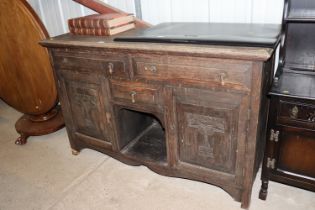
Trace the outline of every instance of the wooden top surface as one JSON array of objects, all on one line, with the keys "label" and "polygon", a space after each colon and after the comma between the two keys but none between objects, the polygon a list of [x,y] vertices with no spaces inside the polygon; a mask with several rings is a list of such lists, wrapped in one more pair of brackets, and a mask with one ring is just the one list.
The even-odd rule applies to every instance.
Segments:
[{"label": "wooden top surface", "polygon": [[48,51],[37,43],[41,40],[49,38],[48,33],[38,17],[26,0],[0,0],[0,21],[1,19],[0,29],[0,97],[13,107],[19,111],[28,114],[43,114],[50,110],[56,103],[57,99],[57,93],[53,76],[53,72],[50,63]]},{"label": "wooden top surface", "polygon": [[[186,55],[221,58],[248,60],[264,61],[268,60],[271,56],[274,50],[273,48],[249,47],[244,47],[212,45],[205,45],[183,44],[161,43],[154,43],[132,42],[117,42],[112,40],[117,36],[106,37],[104,36],[100,37],[92,36],[83,36],[67,34],[59,36],[45,40],[40,42],[43,46],[50,47],[81,47],[104,48],[116,50],[119,49],[129,50],[144,51],[149,51],[155,53],[166,53],[171,54],[173,53]],[[136,29],[120,34],[121,35],[131,35],[135,33],[141,29]]]},{"label": "wooden top surface", "polygon": [[277,95],[281,96],[298,98],[305,99],[315,99],[315,75],[314,73],[312,74],[304,72],[292,71],[284,71],[279,77],[279,78],[278,82],[274,82],[274,83],[271,90],[269,94],[272,95]]}]

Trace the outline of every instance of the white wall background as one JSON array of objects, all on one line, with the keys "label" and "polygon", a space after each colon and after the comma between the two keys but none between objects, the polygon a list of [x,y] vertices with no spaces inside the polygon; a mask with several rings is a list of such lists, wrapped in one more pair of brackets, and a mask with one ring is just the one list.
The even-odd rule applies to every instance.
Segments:
[{"label": "white wall background", "polygon": [[[127,12],[136,14],[139,17],[148,22],[153,24],[157,24],[163,22],[218,22],[257,23],[273,23],[277,24],[281,23],[284,0],[102,0],[105,2]],[[51,37],[68,32],[67,25],[67,19],[75,17],[88,15],[94,12],[70,0],[27,0],[35,10],[42,20],[48,31]],[[141,14],[137,14],[136,11],[141,11]]]},{"label": "white wall background", "polygon": [[207,22],[227,22],[250,23],[281,23],[284,0],[141,0],[142,15],[143,19],[151,23],[155,24],[168,21],[185,21],[190,22],[194,21]]}]

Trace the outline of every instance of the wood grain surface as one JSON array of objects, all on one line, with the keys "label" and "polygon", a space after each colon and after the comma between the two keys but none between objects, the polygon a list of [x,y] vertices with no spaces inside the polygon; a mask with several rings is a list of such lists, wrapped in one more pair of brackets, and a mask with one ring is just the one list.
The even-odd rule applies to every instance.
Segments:
[{"label": "wood grain surface", "polygon": [[53,74],[47,50],[39,45],[38,42],[43,39],[50,37],[45,28],[35,13],[25,0],[2,0],[0,3],[0,18],[1,22],[0,27],[0,85],[0,97],[16,109],[21,112],[34,115],[43,114],[50,110],[56,104],[57,96]]}]

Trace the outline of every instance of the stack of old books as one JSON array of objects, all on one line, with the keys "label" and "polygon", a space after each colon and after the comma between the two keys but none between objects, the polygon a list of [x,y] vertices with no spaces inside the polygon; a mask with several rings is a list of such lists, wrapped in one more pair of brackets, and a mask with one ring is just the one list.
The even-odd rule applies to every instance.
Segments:
[{"label": "stack of old books", "polygon": [[135,28],[134,17],[133,15],[125,14],[111,13],[109,14],[95,14],[87,16],[71,19],[68,20],[68,24],[70,33],[78,35],[83,35],[106,36],[110,36]]}]

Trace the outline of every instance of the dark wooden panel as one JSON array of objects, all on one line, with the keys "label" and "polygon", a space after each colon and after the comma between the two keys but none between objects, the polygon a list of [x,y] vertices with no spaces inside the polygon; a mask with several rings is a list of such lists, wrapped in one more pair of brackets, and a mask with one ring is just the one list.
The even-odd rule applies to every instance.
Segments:
[{"label": "dark wooden panel", "polygon": [[118,146],[119,144],[119,149],[121,149],[126,146],[129,142],[136,138],[139,134],[152,124],[152,118],[151,118],[147,115],[143,114],[139,114],[139,112],[133,110],[123,109],[116,108],[115,112],[116,112],[118,128],[119,129],[118,136],[119,134]]},{"label": "dark wooden panel", "polygon": [[269,94],[272,95],[287,96],[285,97],[304,99],[315,99],[315,75],[311,74],[306,74],[305,72],[297,71],[284,71],[279,77],[278,81],[277,81],[273,84]]},{"label": "dark wooden panel", "polygon": [[303,70],[307,70],[314,71],[315,65],[315,57],[314,59],[315,49],[314,47],[315,43],[315,39],[313,35],[315,32],[315,24],[309,23],[291,23],[286,26],[287,28],[286,47],[285,62],[286,62],[285,66],[295,69]]},{"label": "dark wooden panel", "polygon": [[166,161],[166,148],[165,133],[162,128],[160,124],[159,124],[155,122],[149,126],[142,135],[137,138],[132,140],[127,147],[123,149],[122,153],[131,158],[136,160],[141,161],[147,162],[151,164],[160,164],[165,165]]},{"label": "dark wooden panel", "polygon": [[236,142],[235,127],[235,123],[233,128],[232,125],[232,109],[229,114],[225,111],[220,111],[202,107],[183,105],[185,106],[177,106],[177,113],[179,116],[178,120],[179,128],[179,141],[180,152],[179,157],[181,161],[187,162],[195,165],[199,165],[208,168],[230,173],[234,173],[236,153],[235,151],[237,140]]},{"label": "dark wooden panel", "polygon": [[[106,122],[107,118],[106,117],[104,104],[102,98],[103,92],[102,92],[100,83],[96,80],[88,82],[86,79],[84,82],[83,78],[89,78],[89,75],[85,74],[77,74],[74,76],[70,73],[64,71],[63,77],[68,79],[64,80],[65,93],[70,104],[70,110],[75,131],[76,132],[99,139],[105,141],[110,142],[109,136],[107,135]],[[74,79],[79,77],[81,79]]]},{"label": "dark wooden panel", "polygon": [[277,168],[284,171],[294,173],[298,175],[304,176],[315,177],[315,132],[308,132],[302,129],[285,128],[285,127],[281,130],[280,137],[281,141],[279,147],[279,156],[277,164]]},{"label": "dark wooden panel", "polygon": [[105,138],[103,132],[105,128],[101,117],[102,117],[101,113],[103,113],[102,108],[99,97],[100,91],[99,87],[91,84],[79,83],[70,81],[66,84],[68,95],[71,105],[72,113],[76,128],[77,132],[85,134],[96,138],[103,139]]},{"label": "dark wooden panel", "polygon": [[[244,124],[238,122],[243,121],[247,121],[247,116],[244,112],[248,105],[243,94],[234,94],[216,91],[207,91],[195,89],[185,89],[183,90],[177,90],[175,93],[177,99],[176,106],[177,121],[178,129],[179,161],[181,161],[200,166],[220,172],[236,175],[236,163],[239,168],[241,165],[241,161],[237,155],[237,148],[245,143],[245,137],[238,134],[245,130]],[[239,152],[243,152],[240,148]]]},{"label": "dark wooden panel", "polygon": [[290,6],[288,13],[288,17],[290,18],[299,19],[308,19],[315,18],[315,2],[312,0],[289,0]]}]

